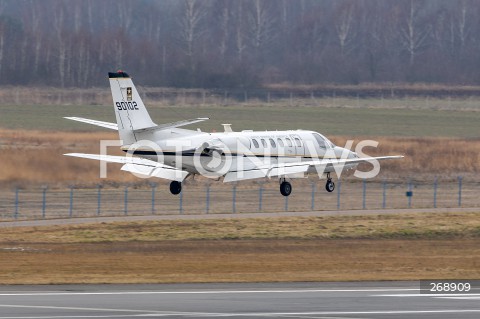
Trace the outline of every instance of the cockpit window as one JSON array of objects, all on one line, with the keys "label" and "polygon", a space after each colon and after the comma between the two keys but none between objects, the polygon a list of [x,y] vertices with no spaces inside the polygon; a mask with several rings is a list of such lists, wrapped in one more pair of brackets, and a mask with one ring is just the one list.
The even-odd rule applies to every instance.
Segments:
[{"label": "cockpit window", "polygon": [[256,139],[252,139],[253,145],[254,143],[255,148],[259,148],[259,145]]},{"label": "cockpit window", "polygon": [[327,145],[328,142],[321,136],[318,134],[313,134],[315,138],[316,139],[318,144],[321,149],[326,149]]}]

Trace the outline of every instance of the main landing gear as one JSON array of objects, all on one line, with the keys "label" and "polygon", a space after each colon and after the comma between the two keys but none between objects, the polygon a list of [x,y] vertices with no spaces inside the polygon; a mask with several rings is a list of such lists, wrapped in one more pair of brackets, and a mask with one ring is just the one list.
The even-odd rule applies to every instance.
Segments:
[{"label": "main landing gear", "polygon": [[290,183],[284,179],[281,179],[280,188],[280,193],[284,196],[288,196],[290,195],[292,191],[292,187]]},{"label": "main landing gear", "polygon": [[176,181],[172,181],[170,184],[170,190],[171,194],[176,195],[180,194],[182,187],[181,182]]},{"label": "main landing gear", "polygon": [[329,192],[333,192],[335,188],[335,185],[330,176],[330,173],[327,173],[327,181],[325,187],[326,191]]},{"label": "main landing gear", "polygon": [[[288,196],[290,195],[292,191],[292,187],[291,183],[285,180],[285,178],[281,178],[283,179],[280,179],[280,193],[284,196]],[[331,178],[329,172],[327,175],[327,181],[325,187],[326,191],[329,192],[333,192],[335,188],[335,185]]]}]

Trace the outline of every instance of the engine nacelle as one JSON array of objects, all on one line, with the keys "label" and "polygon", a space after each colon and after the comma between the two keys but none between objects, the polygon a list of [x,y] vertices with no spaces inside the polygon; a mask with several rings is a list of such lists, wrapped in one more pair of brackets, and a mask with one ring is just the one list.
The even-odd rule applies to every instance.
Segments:
[{"label": "engine nacelle", "polygon": [[229,136],[230,137],[216,138],[202,144],[203,152],[205,154],[213,155],[213,151],[221,155],[230,154],[244,154],[250,147],[250,142],[248,138],[243,137],[239,137]]}]

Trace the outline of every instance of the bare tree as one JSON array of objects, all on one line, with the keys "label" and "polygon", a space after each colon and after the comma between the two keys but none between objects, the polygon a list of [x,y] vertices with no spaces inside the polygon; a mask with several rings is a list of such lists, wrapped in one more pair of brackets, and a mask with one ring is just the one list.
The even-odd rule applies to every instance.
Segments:
[{"label": "bare tree", "polygon": [[259,0],[251,0],[248,9],[248,23],[250,28],[249,32],[250,38],[250,42],[254,50],[254,54],[258,57],[262,49],[263,49],[273,42],[277,34],[277,30],[275,26],[275,22],[274,6],[271,2]]},{"label": "bare tree", "polygon": [[355,10],[354,3],[349,1],[342,5],[337,12],[335,19],[335,27],[336,33],[340,47],[340,53],[342,58],[349,54],[353,50],[354,38],[356,34],[356,30],[354,24],[354,12]]},{"label": "bare tree", "polygon": [[57,9],[53,12],[53,24],[56,37],[57,45],[57,53],[58,73],[61,87],[65,87],[66,73],[66,65],[68,40],[64,26],[65,20],[65,10],[63,5],[59,5]]},{"label": "bare tree", "polygon": [[431,31],[431,26],[427,23],[423,23],[420,20],[420,12],[423,1],[415,0],[409,0],[405,20],[404,18],[403,25],[400,29],[400,37],[402,46],[406,49],[409,55],[409,62],[410,66],[413,66],[415,58],[420,51],[426,47],[428,38]]},{"label": "bare tree", "polygon": [[236,1],[237,6],[236,7],[236,12],[235,35],[235,43],[236,49],[237,63],[243,61],[244,52],[246,48],[245,39],[245,29],[244,24],[245,26],[244,17],[244,5],[243,1]]},{"label": "bare tree", "polygon": [[473,4],[472,2],[468,3],[466,0],[462,0],[460,5],[459,12],[457,20],[458,35],[459,41],[459,51],[461,56],[464,52],[465,47],[470,37],[471,33],[471,14],[468,9],[471,8]]},{"label": "bare tree", "polygon": [[183,50],[189,62],[189,67],[192,74],[195,70],[195,65],[194,56],[196,43],[202,35],[204,31],[202,27],[202,23],[207,14],[206,4],[200,0],[183,0],[182,15],[180,19],[180,38],[183,43]]}]

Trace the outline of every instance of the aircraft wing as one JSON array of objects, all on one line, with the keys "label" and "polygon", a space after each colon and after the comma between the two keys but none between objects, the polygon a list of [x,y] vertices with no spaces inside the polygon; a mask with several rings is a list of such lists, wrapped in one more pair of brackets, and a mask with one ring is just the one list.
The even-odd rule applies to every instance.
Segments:
[{"label": "aircraft wing", "polygon": [[170,166],[146,159],[135,157],[117,156],[93,154],[75,153],[68,153],[63,155],[96,160],[123,164],[121,170],[128,171],[133,173],[151,177],[156,177],[166,179],[168,180],[183,181],[189,173]]},{"label": "aircraft wing", "polygon": [[118,125],[114,123],[100,121],[89,119],[77,117],[63,117],[66,119],[72,120],[85,123],[94,125],[110,129],[114,130],[118,130]]},{"label": "aircraft wing", "polygon": [[331,158],[333,159],[321,159],[309,161],[286,163],[281,163],[269,165],[262,165],[250,170],[228,172],[225,176],[224,182],[230,182],[251,179],[280,176],[287,176],[297,174],[306,173],[310,167],[314,167],[317,166],[326,168],[339,166],[357,164],[377,160],[397,159],[405,157],[403,156],[384,156],[380,157],[367,157],[361,158],[339,159]]}]

